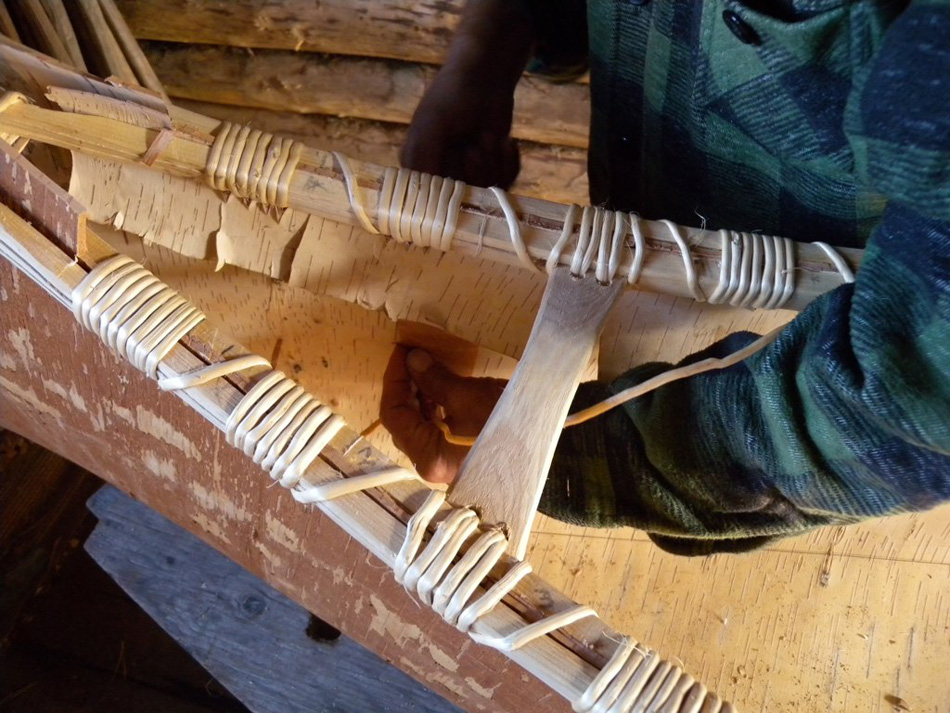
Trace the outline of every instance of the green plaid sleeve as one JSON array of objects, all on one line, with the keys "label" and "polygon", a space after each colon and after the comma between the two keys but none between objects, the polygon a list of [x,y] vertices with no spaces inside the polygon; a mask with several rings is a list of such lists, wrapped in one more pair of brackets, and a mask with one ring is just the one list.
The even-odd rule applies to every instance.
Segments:
[{"label": "green plaid sleeve", "polygon": [[[873,61],[861,70],[847,106],[844,127],[863,179],[890,202],[873,232],[856,282],[819,298],[792,322],[771,346],[735,367],[670,384],[607,415],[563,432],[541,506],[543,512],[572,522],[596,526],[631,525],[645,529],[662,546],[676,552],[698,554],[746,549],[821,525],[851,523],[864,518],[929,508],[950,499],[950,53],[945,28],[950,26],[948,3],[916,3],[893,23]],[[577,406],[594,402],[669,367],[657,364],[640,367],[609,385],[587,385],[578,394]],[[692,358],[733,351],[753,338],[737,333]]]}]

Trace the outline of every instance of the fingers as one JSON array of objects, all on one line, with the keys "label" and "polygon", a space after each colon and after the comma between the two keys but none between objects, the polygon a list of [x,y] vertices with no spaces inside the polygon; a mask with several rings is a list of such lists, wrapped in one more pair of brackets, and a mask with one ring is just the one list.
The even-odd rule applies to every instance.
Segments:
[{"label": "fingers", "polygon": [[465,424],[467,429],[473,427],[478,431],[487,419],[504,388],[505,381],[497,379],[461,377],[434,361],[428,353],[419,349],[412,349],[407,356],[407,364],[409,375],[423,396],[440,405],[445,409],[448,418],[457,423]]},{"label": "fingers", "polygon": [[407,349],[398,345],[391,356],[383,378],[383,389],[380,406],[380,419],[383,425],[390,433],[396,446],[405,453],[415,462],[424,457],[427,451],[438,444],[441,435],[436,426],[423,418],[413,393],[412,381],[406,367],[406,359]]},{"label": "fingers", "polygon": [[398,345],[391,356],[384,376],[380,412],[380,418],[384,426],[391,434],[394,444],[409,457],[419,475],[429,482],[451,483],[468,449],[447,445],[435,424],[425,419],[419,409],[413,393],[412,381],[406,367],[407,349]]}]

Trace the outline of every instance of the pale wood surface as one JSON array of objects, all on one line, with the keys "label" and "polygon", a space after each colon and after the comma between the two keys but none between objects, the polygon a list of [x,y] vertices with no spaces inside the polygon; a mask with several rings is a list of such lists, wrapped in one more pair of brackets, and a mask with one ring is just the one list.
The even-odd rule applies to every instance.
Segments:
[{"label": "pale wood surface", "polygon": [[[318,113],[402,123],[408,123],[423,92],[437,71],[432,66],[372,59],[278,51],[256,53],[234,48],[181,45],[157,45],[144,43],[144,50],[170,97],[303,113]],[[513,136],[538,142],[584,148],[588,144],[589,92],[587,85],[572,83],[556,85],[538,77],[524,76],[515,92]]]},{"label": "pale wood surface", "polygon": [[603,287],[591,273],[582,278],[574,278],[567,268],[558,268],[550,276],[532,329],[518,367],[464,462],[449,492],[449,500],[459,505],[472,506],[485,523],[503,526],[509,540],[508,551],[522,560],[526,552],[531,528],[560,432],[581,379],[594,354],[604,322],[621,294],[620,283]]},{"label": "pale wood surface", "polygon": [[349,712],[384,710],[394,713],[455,713],[457,708],[345,636],[325,641],[309,637],[309,612],[191,534],[112,487],[105,486],[89,500],[89,508],[100,521],[83,547],[130,597],[240,701],[255,713],[311,713],[315,710]]}]

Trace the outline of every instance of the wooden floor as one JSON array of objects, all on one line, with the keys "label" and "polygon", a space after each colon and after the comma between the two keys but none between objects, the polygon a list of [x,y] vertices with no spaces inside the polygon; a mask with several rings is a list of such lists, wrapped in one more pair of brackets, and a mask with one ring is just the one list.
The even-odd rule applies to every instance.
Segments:
[{"label": "wooden floor", "polygon": [[65,713],[84,711],[111,713],[174,711],[184,713],[239,713],[247,710],[138,607],[80,546],[96,522],[84,503],[102,485],[98,478],[9,432],[0,432],[0,671],[0,711],[7,713]]}]

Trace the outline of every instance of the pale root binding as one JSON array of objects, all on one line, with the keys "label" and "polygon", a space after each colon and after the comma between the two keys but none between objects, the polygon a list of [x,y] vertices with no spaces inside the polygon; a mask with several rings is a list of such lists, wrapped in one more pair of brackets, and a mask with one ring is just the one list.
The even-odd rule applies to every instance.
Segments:
[{"label": "pale root binding", "polygon": [[[343,174],[351,209],[364,229],[373,234],[387,235],[399,241],[446,251],[451,248],[465,189],[465,183],[404,168],[388,168],[385,172],[373,223],[357,179],[346,156],[334,151],[334,156]],[[706,296],[700,286],[688,243],[679,225],[667,220],[662,220],[683,259],[684,276],[690,293],[696,300],[752,308],[778,309],[783,307],[794,293],[795,243],[786,238],[722,230],[719,281],[712,294]],[[636,283],[642,272],[646,248],[639,216],[587,205],[582,209],[580,223],[576,224],[578,206],[570,205],[566,211],[560,236],[552,246],[544,266],[549,273],[560,264],[562,255],[573,237],[574,246],[569,265],[573,276],[582,277],[593,269],[595,279],[604,284],[610,284],[618,275],[623,249],[632,249],[633,257],[625,278],[630,285]],[[490,190],[498,203],[507,225],[513,249],[520,263],[530,270],[540,269],[530,254],[521,233],[521,225],[507,192],[493,186]],[[835,249],[823,243],[816,243],[828,256],[844,282],[854,282],[853,273]]]},{"label": "pale root binding", "polygon": [[[395,560],[395,578],[448,622],[481,644],[511,652],[585,617],[597,616],[590,607],[578,606],[520,627],[505,636],[487,636],[471,630],[479,618],[491,611],[531,569],[526,562],[515,563],[495,583],[486,586],[485,578],[500,562],[508,543],[501,531],[482,528],[476,514],[467,508],[450,508],[426,543],[428,529],[445,504],[445,494],[434,490],[408,523],[404,542]],[[196,308],[129,257],[119,255],[97,264],[72,292],[72,307],[77,319],[113,349],[168,390],[200,387],[208,382],[255,366],[270,365],[261,357],[249,354],[173,377],[159,378],[159,363],[178,342],[206,317]],[[306,470],[344,424],[341,418],[280,372],[268,370],[255,383],[228,416],[225,429],[228,442],[246,452],[301,503],[317,502],[417,477],[412,471],[394,467],[315,486],[305,480]],[[720,710],[721,701],[686,674],[647,649],[619,646],[606,666],[574,705],[577,711],[667,711],[677,713]],[[486,591],[469,602],[480,586]]]},{"label": "pale root binding", "polygon": [[288,208],[289,183],[299,161],[304,145],[289,138],[283,138],[245,126],[239,127],[229,122],[223,122],[215,136],[205,169],[208,183],[217,190],[227,190],[243,198],[279,208]]}]

